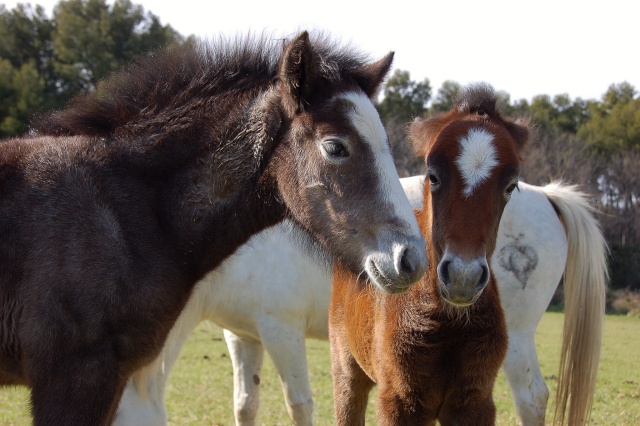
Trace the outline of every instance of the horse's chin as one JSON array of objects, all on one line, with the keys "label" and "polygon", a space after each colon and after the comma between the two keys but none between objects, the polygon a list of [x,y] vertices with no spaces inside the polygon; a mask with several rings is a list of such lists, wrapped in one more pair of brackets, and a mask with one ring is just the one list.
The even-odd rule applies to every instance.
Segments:
[{"label": "horse's chin", "polygon": [[450,306],[454,308],[462,309],[467,308],[473,305],[474,302],[464,302],[454,301],[443,297],[443,300]]},{"label": "horse's chin", "polygon": [[470,307],[478,300],[482,293],[484,289],[482,289],[474,294],[470,299],[467,297],[455,297],[451,295],[448,289],[441,280],[438,280],[438,286],[441,298],[445,301],[448,306],[457,309],[465,309]]},{"label": "horse's chin", "polygon": [[365,272],[367,273],[369,280],[379,291],[390,294],[398,294],[406,292],[411,286],[412,282],[407,282],[395,280],[392,280],[386,277],[382,270],[372,258],[368,258],[365,264]]}]

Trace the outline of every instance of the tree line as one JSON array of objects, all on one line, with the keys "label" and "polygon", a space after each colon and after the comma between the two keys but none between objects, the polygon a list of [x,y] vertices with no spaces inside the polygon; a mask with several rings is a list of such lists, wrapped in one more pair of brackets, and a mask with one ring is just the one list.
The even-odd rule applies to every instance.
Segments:
[{"label": "tree line", "polygon": [[97,82],[110,72],[137,56],[171,44],[182,42],[184,38],[168,25],[162,25],[158,17],[127,0],[117,0],[109,7],[104,0],[72,0],[59,2],[54,8],[52,18],[48,17],[42,7],[19,3],[12,11],[0,4],[0,138],[26,132],[31,117],[36,112],[63,107],[75,94],[95,90]]},{"label": "tree line", "polygon": [[[110,72],[140,55],[189,40],[175,31],[170,25],[162,25],[158,17],[128,0],[117,0],[110,6],[103,0],[61,0],[49,18],[41,6],[20,4],[11,10],[0,4],[0,139],[28,132],[29,121],[35,113],[63,107],[75,94],[96,90],[97,82]],[[640,98],[636,89],[626,81],[610,85],[600,100],[571,99],[568,95],[539,95],[528,101],[524,99],[512,101],[508,93],[500,92],[502,108],[506,116],[527,117],[534,125],[535,135],[526,155],[521,177],[528,183],[542,185],[556,179],[575,184],[591,195],[611,251],[610,262],[613,287],[640,290],[640,206]],[[422,160],[413,155],[405,136],[406,123],[418,116],[438,114],[450,108],[461,86],[456,81],[446,81],[435,93],[428,79],[419,82],[411,79],[409,71],[396,70],[388,79],[377,107],[387,129],[399,174],[405,176],[424,173]]]}]

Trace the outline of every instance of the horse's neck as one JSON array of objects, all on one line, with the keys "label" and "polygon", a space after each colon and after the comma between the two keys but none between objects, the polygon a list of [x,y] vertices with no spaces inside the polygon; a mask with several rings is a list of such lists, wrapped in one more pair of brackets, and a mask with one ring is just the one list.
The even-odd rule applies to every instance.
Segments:
[{"label": "horse's neck", "polygon": [[243,106],[238,106],[228,113],[236,118],[226,120],[225,130],[216,132],[213,141],[198,160],[190,178],[192,188],[185,198],[186,212],[199,224],[195,226],[205,253],[202,266],[205,272],[213,268],[254,234],[284,219],[285,209],[276,199],[275,194],[277,186],[274,179],[262,177],[275,148],[277,135],[281,124],[281,116],[278,108],[272,104],[278,99],[270,89],[256,97],[246,100]]},{"label": "horse's neck", "polygon": [[407,293],[407,297],[405,303],[414,307],[417,315],[426,315],[442,319],[457,320],[463,317],[467,318],[467,321],[463,321],[458,325],[470,325],[473,321],[473,313],[481,313],[494,312],[497,308],[501,309],[499,298],[498,287],[494,277],[492,276],[489,282],[478,299],[472,306],[465,308],[458,308],[453,306],[442,298],[439,288],[437,272],[437,260],[430,256],[429,261],[429,265],[431,265],[421,280],[412,287]]},{"label": "horse's neck", "polygon": [[444,307],[446,302],[443,300],[438,289],[437,265],[430,255],[429,262],[429,267],[420,281],[417,283],[408,291],[413,294],[409,297],[417,303],[423,305],[429,303],[429,312],[439,311]]},{"label": "horse's neck", "polygon": [[[278,98],[273,89],[267,89],[264,93],[252,97],[248,95],[236,103],[228,105],[229,109],[225,109],[218,121],[225,124],[214,129],[206,129],[211,133],[202,136],[211,139],[197,163],[197,167],[192,178],[195,184],[195,189],[191,195],[193,203],[202,203],[206,211],[215,200],[226,200],[246,190],[247,186],[255,186],[275,147],[277,135],[281,124],[281,115],[276,103]],[[227,106],[228,100],[221,103],[223,108]],[[215,114],[221,115],[219,106]]]},{"label": "horse's neck", "polygon": [[192,243],[193,253],[199,254],[196,265],[199,275],[203,275],[216,267],[252,236],[284,219],[286,212],[284,207],[275,201],[273,195],[258,191],[255,187],[247,191],[235,197],[235,201],[227,203],[221,207],[221,211],[199,212],[195,214],[200,215],[199,223],[192,225],[190,236]]}]

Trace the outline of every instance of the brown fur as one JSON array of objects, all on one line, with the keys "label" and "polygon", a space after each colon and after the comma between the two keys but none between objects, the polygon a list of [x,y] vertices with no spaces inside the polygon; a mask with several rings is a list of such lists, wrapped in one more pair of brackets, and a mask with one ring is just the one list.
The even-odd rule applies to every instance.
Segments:
[{"label": "brown fur", "polygon": [[[314,237],[324,233],[325,247],[351,265],[358,265],[365,240],[351,251],[339,245],[341,236],[364,225],[350,221],[332,226],[325,205],[358,208],[347,199],[325,192],[322,199],[307,196],[308,183],[319,179],[344,193],[358,193],[376,178],[369,166],[372,154],[354,132],[343,108],[337,107],[332,97],[349,90],[373,97],[391,64],[392,54],[373,64],[351,50],[338,49],[321,38],[311,40],[305,31],[282,49],[282,43],[249,39],[209,46],[196,44],[147,58],[101,83],[96,93],[75,99],[68,109],[43,116],[34,123],[34,136],[0,141],[0,385],[29,385],[35,425],[109,425],[129,374],[157,356],[169,331],[186,302],[195,283],[255,233],[289,216]],[[315,141],[327,135],[351,135],[353,154],[343,168],[323,166]],[[362,212],[361,222],[379,220],[381,216]]]},{"label": "brown fur", "polygon": [[[363,425],[369,390],[378,384],[377,417],[380,425],[432,425],[437,420],[443,425],[490,425],[495,423],[495,406],[492,399],[493,385],[507,348],[506,326],[493,273],[480,295],[467,307],[455,306],[443,297],[442,279],[437,269],[445,254],[453,250],[463,259],[490,258],[495,246],[499,221],[508,198],[505,193],[511,179],[517,176],[520,152],[527,139],[527,129],[501,117],[495,107],[496,97],[488,86],[474,86],[463,92],[454,109],[439,117],[414,122],[409,135],[425,158],[428,170],[424,193],[424,210],[417,212],[418,221],[427,241],[429,268],[420,282],[399,296],[377,293],[369,283],[339,265],[335,266],[330,308],[329,333],[331,346],[336,424],[341,425]],[[453,165],[459,149],[457,141],[472,128],[483,128],[493,133],[499,161],[492,173],[469,198],[463,197],[461,177]],[[439,178],[439,187],[433,187],[428,177]]]}]

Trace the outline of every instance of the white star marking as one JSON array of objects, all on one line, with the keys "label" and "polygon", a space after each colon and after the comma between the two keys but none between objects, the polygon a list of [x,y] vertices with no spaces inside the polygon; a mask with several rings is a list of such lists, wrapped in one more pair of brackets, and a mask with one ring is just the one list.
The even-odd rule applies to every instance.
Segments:
[{"label": "white star marking", "polygon": [[498,163],[496,150],[493,144],[494,135],[483,129],[471,129],[466,136],[460,139],[461,151],[456,163],[465,182],[465,187],[464,192],[465,196],[470,197],[476,187],[490,175],[491,171]]}]

